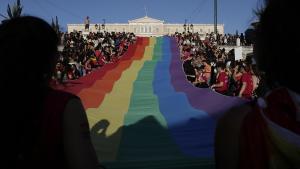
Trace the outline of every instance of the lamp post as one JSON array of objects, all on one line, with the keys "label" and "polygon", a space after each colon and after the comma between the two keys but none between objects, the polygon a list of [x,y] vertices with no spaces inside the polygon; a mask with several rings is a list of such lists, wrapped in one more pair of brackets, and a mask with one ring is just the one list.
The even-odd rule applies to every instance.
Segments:
[{"label": "lamp post", "polygon": [[102,29],[105,31],[105,19],[103,19]]},{"label": "lamp post", "polygon": [[186,32],[187,24],[187,19],[185,19],[185,22],[183,26],[184,28],[184,32]]},{"label": "lamp post", "polygon": [[98,33],[98,26],[99,28],[98,24],[95,24],[96,33],[97,31]]},{"label": "lamp post", "polygon": [[194,33],[193,24],[190,24],[190,27],[192,31],[192,33]]}]

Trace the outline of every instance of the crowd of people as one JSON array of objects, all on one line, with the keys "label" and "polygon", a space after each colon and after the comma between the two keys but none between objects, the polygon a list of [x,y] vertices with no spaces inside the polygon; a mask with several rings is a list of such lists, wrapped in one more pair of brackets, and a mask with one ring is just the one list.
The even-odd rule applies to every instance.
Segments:
[{"label": "crowd of people", "polygon": [[239,35],[238,33],[234,34],[218,34],[212,33],[208,34],[208,33],[204,36],[205,37],[201,36],[200,39],[206,39],[213,43],[213,44],[220,45],[237,46],[249,46],[253,44],[250,37],[248,36],[250,35],[246,36],[242,33]]},{"label": "crowd of people", "polygon": [[[257,90],[260,84],[262,74],[258,70],[255,62],[251,55],[249,55],[243,60],[235,60],[234,48],[228,52],[223,48],[219,48],[219,44],[224,44],[223,39],[231,36],[221,35],[217,35],[211,34],[202,39],[198,33],[184,32],[186,33],[176,33],[172,36],[176,37],[180,50],[180,56],[183,63],[183,68],[188,81],[189,81],[194,85],[201,88],[210,88],[221,94],[231,96],[238,96],[247,99],[251,99],[256,97],[258,93]],[[213,37],[223,37],[214,39],[216,38]]]},{"label": "crowd of people", "polygon": [[239,34],[241,35],[235,34],[236,35],[232,34],[217,34],[217,36],[214,36],[215,35],[213,33],[209,35],[212,36],[217,37],[214,39],[213,40],[217,42],[218,45],[223,45],[240,46],[248,46],[252,44],[252,43],[248,38],[247,39],[243,33]]},{"label": "crowd of people", "polygon": [[101,32],[95,33],[91,32],[87,35],[85,35],[81,32],[73,32],[69,33],[61,33],[61,40],[63,45],[63,49],[59,53],[59,58],[55,70],[53,78],[54,82],[59,84],[64,82],[67,80],[73,80],[86,75],[90,73],[94,70],[99,68],[106,64],[115,62],[127,51],[128,47],[136,41],[136,37],[133,33],[117,32]]}]

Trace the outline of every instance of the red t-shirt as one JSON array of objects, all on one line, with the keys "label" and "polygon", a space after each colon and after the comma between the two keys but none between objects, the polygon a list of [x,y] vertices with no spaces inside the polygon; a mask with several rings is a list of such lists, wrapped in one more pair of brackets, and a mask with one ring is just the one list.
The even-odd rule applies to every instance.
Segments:
[{"label": "red t-shirt", "polygon": [[253,88],[253,82],[252,75],[249,73],[244,73],[241,78],[241,86],[244,82],[245,83],[247,84],[245,89],[243,93],[241,94],[244,96],[250,97],[252,96]]},{"label": "red t-shirt", "polygon": [[223,82],[223,86],[221,87],[216,88],[217,93],[218,92],[221,92],[222,93],[227,91],[228,89],[228,76],[225,72],[221,72],[220,74],[219,72],[219,75],[217,79],[217,84],[221,83],[222,82]]},{"label": "red t-shirt", "polygon": [[101,52],[98,50],[95,51],[95,55],[98,59],[101,55]]}]

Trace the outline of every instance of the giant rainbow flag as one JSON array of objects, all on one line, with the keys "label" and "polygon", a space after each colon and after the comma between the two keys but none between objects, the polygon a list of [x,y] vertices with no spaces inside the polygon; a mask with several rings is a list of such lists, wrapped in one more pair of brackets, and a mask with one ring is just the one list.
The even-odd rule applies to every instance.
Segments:
[{"label": "giant rainbow flag", "polygon": [[179,55],[179,51],[175,39],[171,37],[161,37],[159,38],[138,38],[136,44],[132,45],[119,62],[107,65],[89,75],[70,83],[65,90],[75,94],[81,98],[86,110],[91,130],[91,137],[100,161],[110,168],[152,168],[158,169],[165,168],[169,169],[184,168],[214,168],[214,133],[217,119],[224,112],[233,106],[244,103],[238,98],[223,96],[208,89],[196,88],[187,81],[185,77]]}]

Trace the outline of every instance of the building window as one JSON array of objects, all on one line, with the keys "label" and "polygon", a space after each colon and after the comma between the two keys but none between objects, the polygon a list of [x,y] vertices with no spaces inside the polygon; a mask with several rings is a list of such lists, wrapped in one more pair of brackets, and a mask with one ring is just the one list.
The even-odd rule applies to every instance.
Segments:
[{"label": "building window", "polygon": [[147,27],[148,28],[149,27],[145,26],[145,33],[149,32],[148,31]]},{"label": "building window", "polygon": [[125,32],[125,28],[123,28],[123,32]]},{"label": "building window", "polygon": [[149,31],[151,34],[152,31],[151,26],[149,26]]},{"label": "building window", "polygon": [[178,32],[178,28],[176,28],[176,32]]},{"label": "building window", "polygon": [[200,30],[201,34],[203,30],[201,28]]},{"label": "building window", "polygon": [[156,32],[158,33],[159,32],[159,28],[156,28]]},{"label": "building window", "polygon": [[136,28],[134,28],[134,33],[136,33]]}]

